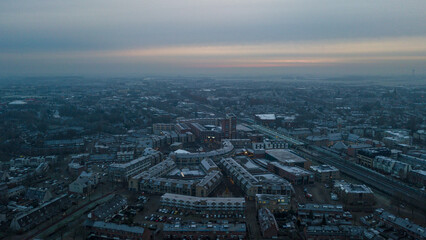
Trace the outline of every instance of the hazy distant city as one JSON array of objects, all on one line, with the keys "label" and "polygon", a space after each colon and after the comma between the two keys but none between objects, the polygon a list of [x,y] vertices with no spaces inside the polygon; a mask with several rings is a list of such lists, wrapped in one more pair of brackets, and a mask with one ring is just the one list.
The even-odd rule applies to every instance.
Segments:
[{"label": "hazy distant city", "polygon": [[331,80],[237,79],[150,77],[135,79],[106,79],[102,80],[73,77],[46,78],[22,79],[3,85],[0,90],[1,207],[0,211],[2,235],[5,239],[313,239],[425,239],[426,133],[425,86],[399,84],[394,86],[351,84],[351,80],[341,83]]}]

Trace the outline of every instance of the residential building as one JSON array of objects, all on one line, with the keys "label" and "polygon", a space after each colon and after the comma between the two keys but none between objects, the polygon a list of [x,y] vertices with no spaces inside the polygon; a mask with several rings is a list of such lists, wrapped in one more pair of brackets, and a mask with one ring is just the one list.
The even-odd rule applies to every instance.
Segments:
[{"label": "residential building", "polygon": [[373,162],[375,157],[378,156],[389,156],[391,155],[391,151],[389,149],[382,147],[378,148],[371,148],[363,149],[359,150],[357,156],[359,163],[360,164],[366,167],[371,168],[373,167]]},{"label": "residential building", "polygon": [[70,202],[67,194],[64,194],[29,211],[21,214],[17,214],[11,223],[10,228],[15,231],[26,231],[32,229],[32,228],[49,220],[54,216],[61,213],[69,208],[71,202]]},{"label": "residential building", "polygon": [[314,240],[324,240],[328,239],[343,240],[355,240],[370,239],[364,236],[365,228],[360,226],[340,225],[341,226],[331,225],[324,225],[322,226],[307,226],[304,231],[305,235],[305,239]]},{"label": "residential building", "polygon": [[147,179],[161,176],[165,174],[176,167],[176,166],[175,162],[171,159],[169,158],[151,167],[147,170],[140,173],[136,175],[131,177],[128,184],[129,184],[129,190],[138,191],[140,188],[139,183],[140,183],[142,179]]},{"label": "residential building", "polygon": [[408,181],[413,184],[417,184],[416,185],[421,187],[426,186],[426,171],[424,170],[413,170],[409,172],[408,177]]},{"label": "residential building", "polygon": [[269,239],[271,238],[275,238],[278,236],[279,228],[276,220],[274,216],[271,211],[267,208],[260,208],[258,211],[258,220],[262,236]]},{"label": "residential building", "polygon": [[398,217],[382,209],[377,209],[374,213],[374,218],[378,221],[380,221],[386,225],[386,226],[395,230],[404,232],[406,235],[413,239],[426,239],[426,229],[423,227],[413,223],[410,220]]},{"label": "residential building", "polygon": [[392,175],[402,179],[406,179],[408,176],[409,171],[411,171],[411,165],[408,164],[388,157],[382,156],[376,156],[373,161],[373,169],[383,173]]},{"label": "residential building", "polygon": [[232,223],[225,222],[221,223],[185,223],[163,224],[163,239],[218,239],[222,240],[235,239],[248,239],[247,232],[247,228],[245,223]]},{"label": "residential building", "polygon": [[127,199],[123,196],[116,193],[113,197],[104,203],[95,208],[90,214],[90,219],[97,221],[106,221],[110,220],[113,216],[121,210],[126,208],[128,205]]},{"label": "residential building", "polygon": [[117,163],[111,164],[109,168],[111,180],[117,182],[127,182],[132,176],[136,175],[149,168],[149,167],[158,163],[162,160],[162,153],[158,151],[150,151],[148,155],[143,156],[126,163]]},{"label": "residential building", "polygon": [[239,186],[248,197],[254,199],[256,194],[268,194],[291,195],[294,191],[292,185],[286,180],[279,177],[273,174],[266,174],[262,173],[255,176],[249,172],[232,158],[222,158],[219,163],[221,167],[227,174],[232,180],[235,184]]},{"label": "residential building", "polygon": [[151,232],[147,229],[141,227],[124,225],[124,224],[107,223],[102,221],[95,221],[85,220],[84,226],[88,229],[89,233],[86,239],[106,239],[129,240],[147,240],[151,239]]},{"label": "residential building", "polygon": [[340,171],[335,167],[330,165],[317,165],[315,166],[311,166],[310,168],[313,173],[314,171],[315,176],[315,180],[319,182],[330,182],[334,180],[339,179],[340,175]]},{"label": "residential building", "polygon": [[370,188],[365,185],[348,183],[343,180],[335,181],[334,188],[339,197],[344,203],[346,208],[363,207],[371,208],[375,204],[375,200],[373,192]]},{"label": "residential building", "polygon": [[288,149],[270,149],[265,151],[265,158],[272,161],[276,161],[281,163],[285,165],[293,166],[297,166],[302,168],[309,169],[310,163],[310,162],[303,158],[295,154],[295,153]]},{"label": "residential building", "polygon": [[258,210],[262,208],[267,208],[274,213],[277,212],[282,212],[287,211],[290,209],[291,201],[291,196],[289,195],[284,195],[264,194],[256,194],[255,201],[256,205],[256,209]]},{"label": "residential building", "polygon": [[174,208],[188,211],[196,214],[213,213],[223,213],[221,214],[230,213],[244,213],[246,205],[244,198],[231,198],[209,197],[196,197],[184,195],[167,193],[161,196],[161,204],[166,207]]},{"label": "residential building", "polygon": [[34,188],[28,188],[25,195],[25,198],[29,200],[35,200],[39,202],[39,203],[43,203],[48,201],[52,199],[52,195],[48,189]]},{"label": "residential building", "polygon": [[321,219],[324,217],[329,218],[327,217],[338,218],[343,218],[344,210],[342,205],[321,204],[315,203],[308,203],[306,204],[299,204],[298,206],[297,213],[298,211],[298,216],[303,219],[310,217],[314,219]]},{"label": "residential building", "polygon": [[82,194],[87,194],[91,192],[93,188],[97,185],[99,181],[99,177],[98,174],[92,173],[88,173],[84,171],[83,171],[76,180],[69,184],[69,192],[73,193]]},{"label": "residential building", "polygon": [[207,152],[199,152],[193,153],[186,151],[182,150],[178,150],[174,152],[170,153],[170,157],[175,161],[177,165],[181,165],[200,164],[201,161],[206,158],[210,158],[211,159],[215,162],[219,161],[221,158],[230,156],[233,152],[234,151],[234,147],[230,141],[225,140],[223,141],[222,142],[222,148],[214,150]]},{"label": "residential building", "polygon": [[282,177],[289,181],[293,184],[297,185],[301,185],[310,184],[314,183],[314,174],[311,172],[302,168],[295,166],[286,166],[279,162],[269,162],[268,165],[268,169],[269,171]]}]

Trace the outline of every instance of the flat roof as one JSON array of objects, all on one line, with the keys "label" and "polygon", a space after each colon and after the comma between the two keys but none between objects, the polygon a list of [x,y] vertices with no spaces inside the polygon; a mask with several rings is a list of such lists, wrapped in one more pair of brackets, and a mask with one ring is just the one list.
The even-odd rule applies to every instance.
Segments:
[{"label": "flat roof", "polygon": [[275,120],[276,118],[275,114],[256,114],[255,116],[262,120]]},{"label": "flat roof", "polygon": [[129,232],[139,234],[143,234],[145,230],[144,228],[135,226],[130,226],[122,224],[108,223],[100,221],[97,221],[93,222],[88,220],[85,224],[87,226],[91,226],[97,228],[108,229],[120,231]]},{"label": "flat roof", "polygon": [[308,211],[312,210],[313,211],[321,211],[340,212],[344,212],[343,207],[342,205],[323,204],[309,203],[305,204],[302,204],[298,206],[298,210],[303,210]]},{"label": "flat roof", "polygon": [[185,224],[175,223],[173,224],[164,224],[163,227],[163,231],[165,232],[169,231],[174,232],[178,231],[181,232],[189,232],[193,231],[202,232],[240,232],[245,234],[246,232],[246,224],[244,223],[224,223],[220,224],[214,223],[209,223],[205,224],[199,223],[189,223]]},{"label": "flat roof", "polygon": [[318,172],[330,172],[339,171],[336,167],[329,165],[317,165],[313,166],[310,166],[311,170]]},{"label": "flat roof", "polygon": [[302,175],[310,175],[313,173],[309,171],[299,167],[295,166],[287,166],[282,164],[278,162],[270,162],[269,164],[273,165],[283,170],[284,171],[288,172],[297,176]]},{"label": "flat roof", "polygon": [[268,149],[270,150],[266,150],[265,153],[278,160],[279,161],[285,161],[302,162],[306,162],[306,159],[303,158],[295,154],[289,150],[287,149]]},{"label": "flat roof", "polygon": [[245,198],[243,197],[197,197],[185,195],[168,193],[164,193],[161,198],[166,198],[180,200],[187,202],[185,201],[200,201],[213,202],[238,203],[245,203]]}]

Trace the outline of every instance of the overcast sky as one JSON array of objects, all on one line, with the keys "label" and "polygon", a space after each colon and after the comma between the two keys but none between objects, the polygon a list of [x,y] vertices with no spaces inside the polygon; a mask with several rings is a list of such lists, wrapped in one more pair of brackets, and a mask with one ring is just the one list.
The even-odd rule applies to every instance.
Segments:
[{"label": "overcast sky", "polygon": [[16,1],[2,0],[0,4],[0,76],[67,75],[96,76],[131,76],[155,74],[261,74],[265,73],[284,74],[411,74],[413,68],[417,74],[426,74],[426,0],[364,0],[356,1],[334,0],[299,0],[293,1],[279,0],[275,1],[263,0],[157,0],[153,1],[135,0],[116,1],[104,0],[22,0]]}]

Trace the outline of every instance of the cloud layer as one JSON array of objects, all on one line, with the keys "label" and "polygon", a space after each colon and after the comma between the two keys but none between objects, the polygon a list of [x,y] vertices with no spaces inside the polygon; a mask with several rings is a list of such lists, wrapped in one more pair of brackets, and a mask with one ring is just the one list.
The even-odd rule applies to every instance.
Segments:
[{"label": "cloud layer", "polygon": [[205,0],[196,1],[180,0],[138,1],[134,0],[122,1],[101,0],[83,1],[22,0],[24,1],[0,1],[0,75],[51,75],[66,74],[89,75],[184,74],[193,73],[197,74],[236,73],[243,71],[273,73],[370,74],[406,74],[415,68],[417,73],[425,73],[426,59],[426,1],[409,1],[381,0],[375,1],[303,0],[299,1]]}]

